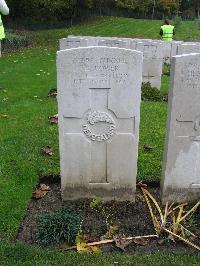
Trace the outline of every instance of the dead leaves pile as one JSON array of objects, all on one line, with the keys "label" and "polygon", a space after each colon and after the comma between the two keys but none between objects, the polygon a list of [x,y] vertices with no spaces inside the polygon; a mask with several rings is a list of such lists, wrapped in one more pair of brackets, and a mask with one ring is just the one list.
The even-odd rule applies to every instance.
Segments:
[{"label": "dead leaves pile", "polygon": [[47,155],[52,156],[53,154],[53,150],[51,146],[47,145],[45,147],[44,145],[41,149],[42,152]]},{"label": "dead leaves pile", "polygon": [[34,199],[38,199],[37,200],[42,198],[50,191],[50,187],[45,184],[39,184],[37,188],[35,190],[32,195]]}]

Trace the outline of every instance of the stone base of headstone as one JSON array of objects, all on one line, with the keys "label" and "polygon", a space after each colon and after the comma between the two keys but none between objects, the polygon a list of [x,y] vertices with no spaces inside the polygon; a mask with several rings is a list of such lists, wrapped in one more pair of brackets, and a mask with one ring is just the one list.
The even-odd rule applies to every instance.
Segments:
[{"label": "stone base of headstone", "polygon": [[200,199],[200,186],[192,188],[193,187],[183,189],[171,187],[170,186],[168,187],[164,187],[166,188],[162,189],[162,204],[164,205],[168,202],[187,203],[194,202]]}]

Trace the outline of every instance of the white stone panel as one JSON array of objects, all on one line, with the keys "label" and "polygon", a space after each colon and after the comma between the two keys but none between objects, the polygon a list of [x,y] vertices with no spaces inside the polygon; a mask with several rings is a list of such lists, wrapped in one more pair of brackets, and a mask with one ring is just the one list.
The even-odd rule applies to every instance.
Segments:
[{"label": "white stone panel", "polygon": [[69,38],[64,38],[59,40],[59,46],[60,50],[71,49],[71,48],[84,47],[88,46],[88,39],[77,37],[67,37]]},{"label": "white stone panel", "polygon": [[200,90],[199,86],[200,82],[200,54],[191,54],[187,55],[180,55],[172,58],[171,81],[171,88],[169,97],[168,120],[166,141],[163,167],[162,186],[162,194],[163,204],[167,201],[172,201],[183,202],[199,200],[200,196],[200,103]]},{"label": "white stone panel", "polygon": [[141,91],[142,71],[142,53],[135,51],[121,48],[101,47],[89,47],[85,48],[80,48],[63,50],[57,53],[57,65],[59,125],[60,160],[61,168],[62,194],[64,200],[80,198],[91,198],[99,196],[106,200],[116,199],[119,200],[129,200],[134,201],[136,182],[138,147]]}]

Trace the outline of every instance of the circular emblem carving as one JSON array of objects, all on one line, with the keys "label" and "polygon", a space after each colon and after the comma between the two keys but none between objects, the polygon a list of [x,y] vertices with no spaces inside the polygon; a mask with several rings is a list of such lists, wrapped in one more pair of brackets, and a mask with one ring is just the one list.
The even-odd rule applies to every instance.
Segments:
[{"label": "circular emblem carving", "polygon": [[83,131],[86,136],[93,141],[99,141],[97,142],[105,141],[109,139],[114,135],[116,128],[116,123],[112,117],[112,116],[105,112],[102,112],[94,110],[89,112],[86,118],[86,123],[81,127],[83,127]]}]

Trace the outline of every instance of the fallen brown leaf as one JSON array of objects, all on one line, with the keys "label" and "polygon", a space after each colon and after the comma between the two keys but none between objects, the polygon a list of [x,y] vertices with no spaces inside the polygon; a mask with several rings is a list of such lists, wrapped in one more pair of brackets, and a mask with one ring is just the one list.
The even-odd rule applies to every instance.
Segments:
[{"label": "fallen brown leaf", "polygon": [[50,187],[45,184],[40,184],[40,187],[39,187],[41,191],[50,191]]},{"label": "fallen brown leaf", "polygon": [[150,151],[154,148],[153,147],[146,145],[144,145],[143,148],[145,151]]},{"label": "fallen brown leaf", "polygon": [[53,155],[53,151],[51,147],[52,146],[46,145],[48,146],[44,146],[40,149],[44,152],[43,153],[48,155],[51,156]]},{"label": "fallen brown leaf", "polygon": [[50,89],[50,91],[48,93],[48,97],[56,97],[57,95],[57,89]]},{"label": "fallen brown leaf", "polygon": [[141,237],[142,238],[133,239],[133,241],[135,244],[144,246],[148,244],[148,239],[145,239]]},{"label": "fallen brown leaf", "polygon": [[125,251],[125,247],[127,247],[132,241],[133,240],[128,240],[124,238],[126,237],[122,234],[118,234],[114,236],[113,237],[114,241],[117,247],[118,247],[124,251]]},{"label": "fallen brown leaf", "polygon": [[54,116],[49,117],[49,121],[51,125],[54,124],[58,124],[58,115],[54,115]]},{"label": "fallen brown leaf", "polygon": [[34,196],[32,197],[36,199],[40,199],[42,198],[50,191],[50,187],[45,184],[39,184],[38,186],[32,194]]},{"label": "fallen brown leaf", "polygon": [[36,189],[33,193],[33,198],[38,199],[40,199],[44,197],[47,193],[47,191],[43,191],[39,189]]},{"label": "fallen brown leaf", "polygon": [[162,98],[163,101],[168,102],[168,95],[164,95]]}]

